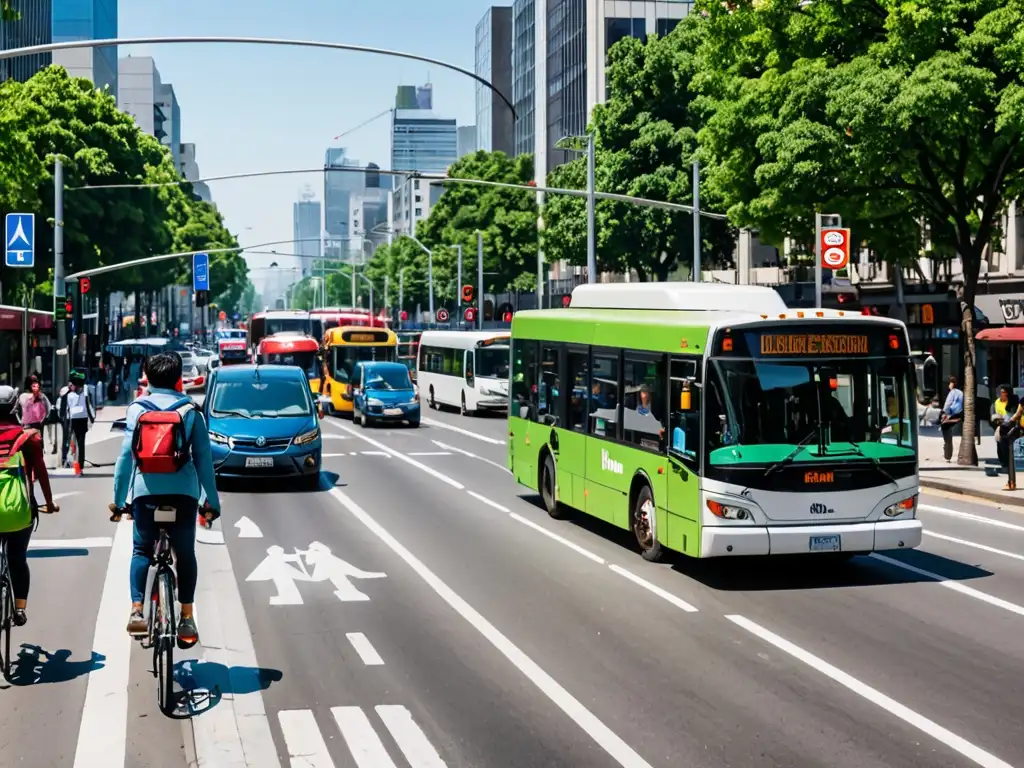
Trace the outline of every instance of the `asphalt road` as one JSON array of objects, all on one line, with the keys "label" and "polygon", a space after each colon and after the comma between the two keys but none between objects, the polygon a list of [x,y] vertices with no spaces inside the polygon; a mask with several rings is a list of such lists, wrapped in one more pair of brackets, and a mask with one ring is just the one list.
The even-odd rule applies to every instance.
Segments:
[{"label": "asphalt road", "polygon": [[[158,715],[147,656],[124,636],[130,528],[105,521],[111,481],[102,468],[55,481],[64,510],[44,520],[37,535],[29,625],[16,631],[16,642],[46,649],[0,696],[1,765],[45,766],[243,766],[468,766],[847,767],[1024,765],[1024,642],[1024,514],[940,496],[922,496],[925,542],[920,551],[861,558],[830,572],[811,567],[814,560],[645,563],[620,532],[586,520],[553,521],[505,469],[505,421],[431,412],[419,429],[362,429],[342,420],[325,420],[325,470],[320,491],[303,493],[252,482],[225,488],[223,528],[200,536],[201,584],[196,606],[203,647],[180,667],[184,684],[217,692],[190,721]],[[89,448],[98,461],[113,460],[117,439]]]}]

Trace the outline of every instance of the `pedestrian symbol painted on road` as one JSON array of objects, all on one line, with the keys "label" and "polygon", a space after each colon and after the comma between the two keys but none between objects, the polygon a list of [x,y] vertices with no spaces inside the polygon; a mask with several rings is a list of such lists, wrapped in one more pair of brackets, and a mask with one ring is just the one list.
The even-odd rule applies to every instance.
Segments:
[{"label": "pedestrian symbol painted on road", "polygon": [[30,268],[34,266],[34,214],[28,213],[7,213],[5,221],[6,266],[11,267]]},{"label": "pedestrian symbol painted on road", "polygon": [[387,578],[385,573],[364,571],[333,555],[328,547],[319,542],[312,542],[306,550],[295,550],[294,554],[286,554],[283,548],[275,545],[267,548],[267,556],[247,578],[246,582],[273,581],[278,593],[270,598],[270,605],[294,605],[303,604],[303,599],[296,585],[297,582],[330,582],[334,588],[334,594],[341,602],[360,601],[370,601],[369,597],[354,586],[350,579],[374,579]]}]

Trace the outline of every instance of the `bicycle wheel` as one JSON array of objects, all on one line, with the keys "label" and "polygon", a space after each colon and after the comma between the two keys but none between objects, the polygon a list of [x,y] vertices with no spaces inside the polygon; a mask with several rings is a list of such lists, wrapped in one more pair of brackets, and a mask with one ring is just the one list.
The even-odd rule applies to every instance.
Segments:
[{"label": "bicycle wheel", "polygon": [[9,574],[6,567],[6,560],[4,560],[2,577],[0,575],[0,633],[2,637],[2,673],[5,680],[9,680],[12,662],[11,655],[11,633],[13,625],[14,596]]},{"label": "bicycle wheel", "polygon": [[175,640],[174,599],[174,587],[171,573],[167,571],[158,571],[156,578],[156,586],[158,594],[157,607],[158,615],[155,624],[157,640],[154,646],[154,666],[158,683],[158,703],[161,711],[167,714],[173,713],[175,706],[173,691],[173,651]]}]

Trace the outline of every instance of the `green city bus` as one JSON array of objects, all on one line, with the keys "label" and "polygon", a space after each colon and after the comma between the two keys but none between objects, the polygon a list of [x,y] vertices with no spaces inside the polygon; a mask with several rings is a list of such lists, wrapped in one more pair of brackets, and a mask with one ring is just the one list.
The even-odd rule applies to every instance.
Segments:
[{"label": "green city bus", "polygon": [[841,559],[870,552],[918,547],[923,534],[917,515],[918,486],[915,375],[905,326],[900,321],[835,310],[790,310],[771,287],[682,283],[588,284],[574,289],[569,308],[518,312],[512,323],[508,464],[518,483],[539,492],[549,515],[560,519],[575,509],[632,532],[645,559],[658,561],[668,549],[696,557],[818,553]]}]

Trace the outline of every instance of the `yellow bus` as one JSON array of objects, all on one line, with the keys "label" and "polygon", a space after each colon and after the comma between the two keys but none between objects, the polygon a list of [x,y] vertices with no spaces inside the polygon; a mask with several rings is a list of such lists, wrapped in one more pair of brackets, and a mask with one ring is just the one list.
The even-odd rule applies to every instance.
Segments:
[{"label": "yellow bus", "polygon": [[357,362],[370,361],[396,362],[398,338],[391,329],[353,326],[333,327],[324,334],[323,354],[324,384],[323,393],[329,400],[329,412],[352,415],[353,406],[349,383],[352,370]]}]

